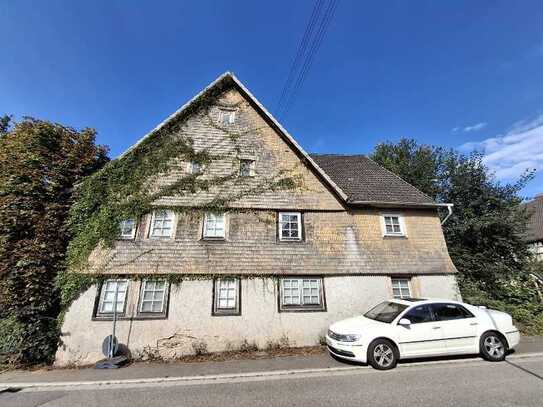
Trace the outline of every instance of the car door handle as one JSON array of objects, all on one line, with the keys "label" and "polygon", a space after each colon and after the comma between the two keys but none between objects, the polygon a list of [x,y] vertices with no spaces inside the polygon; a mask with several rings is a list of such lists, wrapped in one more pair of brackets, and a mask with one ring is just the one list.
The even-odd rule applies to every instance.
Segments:
[{"label": "car door handle", "polygon": [[441,327],[439,326],[436,326],[432,327],[432,329],[437,330],[437,329],[441,329]]},{"label": "car door handle", "polygon": [[470,322],[470,326],[475,326],[479,324],[476,322],[472,322],[471,324]]}]

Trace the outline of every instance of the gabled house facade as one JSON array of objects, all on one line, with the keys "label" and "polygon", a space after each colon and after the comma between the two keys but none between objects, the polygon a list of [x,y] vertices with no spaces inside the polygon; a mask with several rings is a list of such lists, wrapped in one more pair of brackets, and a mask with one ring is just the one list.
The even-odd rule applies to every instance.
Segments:
[{"label": "gabled house facade", "polygon": [[[195,162],[179,162],[154,182],[167,183],[192,172],[207,177],[237,174],[221,189],[159,197],[154,203],[152,211],[139,219],[128,219],[122,222],[120,236],[112,249],[97,248],[90,257],[87,272],[104,275],[104,281],[89,288],[76,299],[65,314],[62,330],[62,343],[56,355],[56,365],[93,363],[101,358],[101,343],[111,333],[113,308],[118,312],[116,336],[136,358],[149,356],[169,359],[189,354],[240,349],[248,345],[264,348],[275,345],[304,346],[319,344],[331,322],[363,313],[377,302],[392,297],[435,297],[456,299],[460,297],[455,278],[456,270],[449,257],[438,213],[439,204],[363,155],[309,155],[232,73],[225,73],[155,129],[177,120],[196,102],[218,86],[225,89],[209,109],[207,119],[195,114],[183,118],[185,131],[191,138],[195,149],[210,151],[224,157],[204,166]],[[285,172],[295,173],[302,187],[295,189],[255,190],[261,180]],[[217,194],[244,189],[249,193],[236,194],[224,211],[199,211]],[[174,283],[163,276],[177,274],[183,279]],[[230,137],[228,128],[240,130],[235,140]]]}]

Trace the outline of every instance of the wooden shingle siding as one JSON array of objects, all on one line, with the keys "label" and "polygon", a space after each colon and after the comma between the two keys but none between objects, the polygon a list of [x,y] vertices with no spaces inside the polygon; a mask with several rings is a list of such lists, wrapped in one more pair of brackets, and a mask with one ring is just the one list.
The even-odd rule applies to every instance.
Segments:
[{"label": "wooden shingle siding", "polygon": [[[437,216],[434,211],[404,211],[409,238],[383,238],[380,223],[380,210],[367,210],[343,212],[313,211],[304,213],[305,240],[301,242],[279,242],[277,238],[276,211],[231,212],[227,215],[228,231],[226,241],[202,241],[202,226],[203,214],[179,213],[175,239],[156,240],[138,237],[135,241],[119,241],[116,248],[111,250],[99,250],[93,255],[94,263],[93,271],[109,273],[129,273],[232,274],[360,274],[442,274],[454,272],[454,267],[450,261]],[[140,223],[140,231],[146,228],[147,218]]]}]

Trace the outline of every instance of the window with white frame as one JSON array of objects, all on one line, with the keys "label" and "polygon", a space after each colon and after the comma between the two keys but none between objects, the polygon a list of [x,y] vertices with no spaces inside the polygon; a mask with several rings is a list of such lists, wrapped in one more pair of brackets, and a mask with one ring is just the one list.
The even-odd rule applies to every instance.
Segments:
[{"label": "window with white frame", "polygon": [[203,237],[206,238],[225,238],[225,213],[212,213],[210,212],[205,214],[204,220]]},{"label": "window with white frame", "polygon": [[167,291],[167,282],[164,280],[143,280],[141,284],[141,288],[138,312],[140,314],[154,315],[166,313]]},{"label": "window with white frame", "polygon": [[231,125],[235,123],[236,115],[236,114],[235,110],[220,109],[220,123],[223,125]]},{"label": "window with white frame", "polygon": [[127,296],[128,286],[128,280],[106,280],[102,285],[96,314],[99,316],[111,316],[116,306],[116,312],[121,315],[124,314]]},{"label": "window with white frame", "polygon": [[305,309],[314,310],[324,310],[323,290],[322,279],[320,278],[283,278],[280,282],[280,310],[287,310],[291,309],[296,310],[301,310]]},{"label": "window with white frame", "polygon": [[383,214],[382,217],[383,231],[384,235],[396,235],[401,236],[405,235],[405,228],[403,218],[401,215],[395,214]]},{"label": "window with white frame", "polygon": [[409,279],[405,278],[391,278],[392,285],[393,297],[398,299],[407,298],[411,297],[410,287],[410,283]]},{"label": "window with white frame", "polygon": [[120,235],[121,239],[134,239],[136,231],[136,223],[134,219],[126,219],[120,222]]},{"label": "window with white frame", "polygon": [[214,288],[214,298],[213,313],[219,315],[240,315],[240,280],[236,278],[219,278],[214,281],[215,290]]},{"label": "window with white frame", "polygon": [[243,177],[251,177],[255,175],[255,160],[249,159],[241,159],[240,162],[240,176]]},{"label": "window with white frame", "polygon": [[153,212],[151,223],[150,233],[150,237],[155,238],[168,238],[172,236],[174,224],[174,215],[173,211],[169,210],[157,210]]},{"label": "window with white frame", "polygon": [[279,239],[282,241],[298,241],[302,239],[302,217],[301,213],[297,212],[281,212],[277,215],[279,216],[278,223],[278,229]]}]

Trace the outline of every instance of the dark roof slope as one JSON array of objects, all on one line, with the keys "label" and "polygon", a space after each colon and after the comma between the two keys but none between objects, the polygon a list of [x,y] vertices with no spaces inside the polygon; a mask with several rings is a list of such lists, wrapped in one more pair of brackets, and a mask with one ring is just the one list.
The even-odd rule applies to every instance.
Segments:
[{"label": "dark roof slope", "polygon": [[436,204],[431,198],[413,186],[367,157],[363,155],[313,154],[309,154],[318,165],[348,196],[348,202],[386,203],[417,204]]},{"label": "dark roof slope", "polygon": [[543,194],[539,194],[531,201],[526,203],[525,206],[527,210],[530,215],[530,220],[528,224],[528,228],[526,236],[526,239],[528,242],[543,241]]}]

